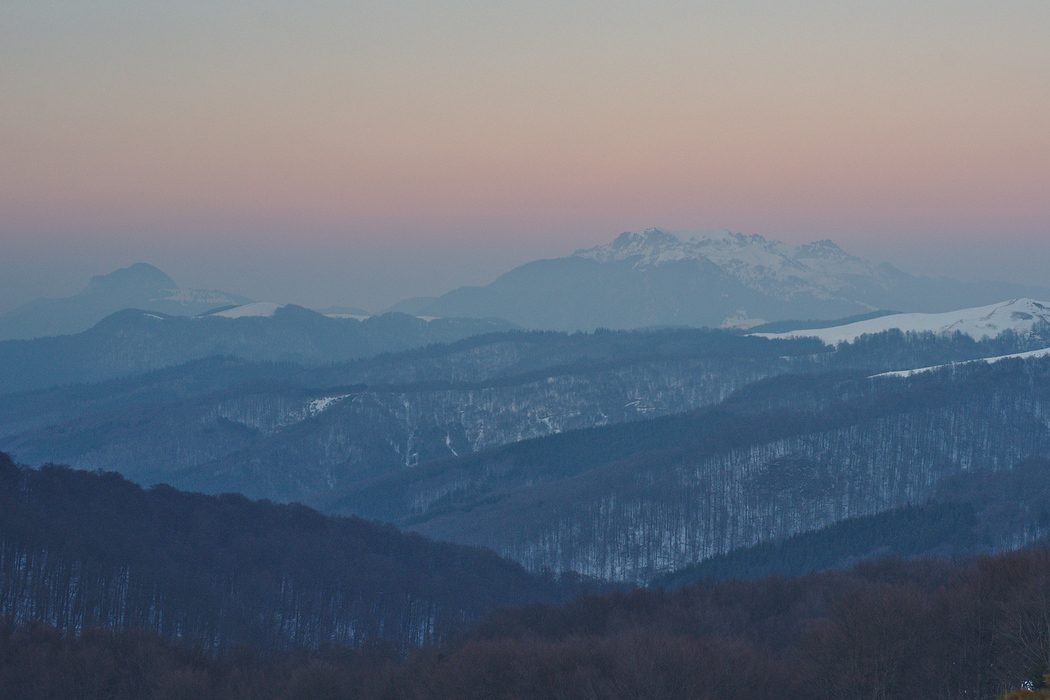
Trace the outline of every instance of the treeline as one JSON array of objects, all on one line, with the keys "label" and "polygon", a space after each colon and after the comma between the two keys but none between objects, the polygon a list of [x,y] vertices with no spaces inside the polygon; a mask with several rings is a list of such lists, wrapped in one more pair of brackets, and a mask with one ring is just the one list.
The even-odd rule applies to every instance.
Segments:
[{"label": "treeline", "polygon": [[1040,321],[1035,324],[1031,333],[1021,334],[1009,329],[1003,331],[993,338],[987,337],[978,340],[961,332],[939,334],[927,331],[919,332],[892,329],[881,333],[862,336],[851,343],[841,343],[829,358],[830,366],[840,368],[864,368],[875,371],[884,371],[894,369],[911,369],[998,356],[1040,349],[1050,346],[1050,324]]},{"label": "treeline", "polygon": [[115,473],[83,472],[52,465],[36,470],[20,467],[0,452],[0,616],[18,623],[43,622],[65,631],[138,628],[170,639],[186,639],[213,649],[244,643],[267,649],[335,642],[354,647],[384,639],[399,648],[434,643],[496,606],[563,598],[577,583],[538,578],[489,551],[441,543],[359,519],[328,517],[298,504],[281,505],[230,494],[215,497],[181,492],[164,485],[145,490]]},{"label": "treeline", "polygon": [[403,674],[404,685],[432,697],[469,697],[468,687],[491,697],[595,697],[730,698],[991,698],[1025,683],[1041,684],[1050,651],[1050,551],[1040,549],[980,557],[964,562],[929,559],[907,561],[892,559],[861,565],[848,572],[691,586],[670,593],[651,590],[582,598],[561,608],[538,606],[493,614],[454,648],[429,654]]},{"label": "treeline", "polygon": [[351,650],[332,645],[262,654],[246,646],[215,652],[185,641],[177,644],[135,631],[65,634],[41,624],[0,625],[0,695],[27,699],[59,697],[124,698],[382,699],[386,700],[578,698],[724,698],[826,700],[845,698],[991,700],[1016,687],[1042,685],[1050,656],[1050,550],[1036,549],[960,561],[890,559],[858,566],[849,571],[685,587],[674,592],[647,590],[581,597],[563,606],[535,605],[497,610],[461,635],[404,656],[385,646]]}]

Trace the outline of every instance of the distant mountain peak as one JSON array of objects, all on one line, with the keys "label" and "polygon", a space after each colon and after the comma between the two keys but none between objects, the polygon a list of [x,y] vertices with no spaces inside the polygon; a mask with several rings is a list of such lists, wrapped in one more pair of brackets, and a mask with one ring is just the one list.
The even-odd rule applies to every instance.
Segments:
[{"label": "distant mountain peak", "polygon": [[104,275],[99,275],[92,277],[84,291],[88,293],[122,291],[126,290],[177,291],[179,288],[172,278],[156,267],[147,263],[140,262]]},{"label": "distant mountain peak", "polygon": [[213,290],[181,289],[172,278],[155,266],[140,262],[103,275],[94,276],[80,293],[70,297],[37,299],[0,316],[0,340],[32,338],[53,335],[67,335],[84,331],[115,312],[131,308],[171,315],[192,315],[222,307],[239,306],[252,301],[244,297]]},{"label": "distant mountain peak", "polygon": [[[572,256],[604,262],[610,262],[637,257],[642,257],[636,265],[658,264],[676,259],[704,257],[701,250],[708,247],[720,245],[746,245],[748,239],[740,234],[735,234],[723,229],[715,229],[696,231],[675,231],[653,227],[640,232],[624,232],[610,243],[576,251]],[[762,242],[761,237],[756,237]]]},{"label": "distant mountain peak", "polygon": [[605,263],[632,260],[636,269],[650,268],[681,260],[704,260],[712,263],[747,287],[785,300],[804,293],[821,298],[836,298],[847,284],[846,279],[859,276],[877,278],[880,274],[878,266],[846,253],[829,239],[798,246],[793,246],[755,234],[745,235],[722,229],[710,229],[694,231],[675,231],[650,227],[642,232],[624,232],[611,243],[577,251],[573,256]]},{"label": "distant mountain peak", "polygon": [[684,231],[653,227],[640,231],[625,231],[606,244],[579,250],[566,257],[533,261],[511,270],[484,287],[461,287],[437,298],[409,300],[392,308],[424,316],[502,318],[528,328],[583,330],[598,328],[637,328],[666,325],[749,327],[767,321],[843,318],[882,309],[934,312],[983,305],[1014,297],[1050,298],[1050,290],[1007,283],[969,283],[911,275],[887,263],[877,263],[849,254],[828,238],[796,246],[754,234],[747,235],[720,228]]}]

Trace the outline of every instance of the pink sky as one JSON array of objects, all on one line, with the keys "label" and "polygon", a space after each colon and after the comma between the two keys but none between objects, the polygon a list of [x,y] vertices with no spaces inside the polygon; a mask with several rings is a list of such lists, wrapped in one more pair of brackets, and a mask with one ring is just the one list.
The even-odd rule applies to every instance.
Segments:
[{"label": "pink sky", "polygon": [[0,10],[0,311],[37,295],[74,293],[89,277],[139,260],[154,263],[185,286],[217,287],[251,296],[313,305],[354,304],[375,310],[409,295],[441,293],[461,284],[482,284],[527,259],[558,256],[652,225],[686,229],[721,227],[796,243],[830,237],[848,250],[918,272],[1050,281],[1050,48],[1050,4],[1044,2],[724,3],[530,3],[514,9],[500,3],[280,3],[275,0],[224,3],[40,0]]}]

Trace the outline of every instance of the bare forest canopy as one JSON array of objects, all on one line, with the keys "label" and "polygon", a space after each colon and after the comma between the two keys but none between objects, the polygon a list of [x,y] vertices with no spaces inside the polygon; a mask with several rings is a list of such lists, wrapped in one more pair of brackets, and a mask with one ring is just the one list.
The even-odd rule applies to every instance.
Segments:
[{"label": "bare forest canopy", "polygon": [[215,650],[188,639],[176,642],[135,630],[63,631],[42,623],[0,623],[0,694],[25,700],[60,697],[124,700],[157,698],[310,700],[536,699],[545,698],[751,698],[755,700],[832,700],[853,697],[993,700],[1011,688],[1040,687],[1050,654],[1050,550],[1035,549],[965,560],[884,560],[836,573],[688,586],[673,592],[647,590],[583,596],[563,606],[535,605],[495,611],[465,632],[438,645],[404,653],[384,643],[353,649],[337,644],[265,654],[250,646]]},{"label": "bare forest canopy", "polygon": [[398,648],[435,643],[496,606],[564,598],[576,584],[531,576],[520,566],[484,550],[437,542],[355,518],[329,517],[298,504],[280,505],[233,494],[210,496],[182,492],[165,485],[146,490],[113,472],[85,472],[52,465],[36,470],[16,465],[6,454],[0,453],[0,617],[20,623],[42,622],[66,631],[133,628],[218,649],[244,643],[267,649],[339,643],[350,646],[387,642]]}]

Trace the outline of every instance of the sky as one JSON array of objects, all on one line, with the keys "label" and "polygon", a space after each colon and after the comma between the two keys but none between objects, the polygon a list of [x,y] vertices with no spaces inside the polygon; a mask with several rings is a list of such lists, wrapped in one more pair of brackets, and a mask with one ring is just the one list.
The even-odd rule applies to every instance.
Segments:
[{"label": "sky", "polygon": [[625,230],[723,228],[797,244],[829,238],[850,252],[915,273],[1050,284],[1050,2],[898,1],[575,2],[274,0],[12,0],[0,4],[0,313],[38,296],[64,296],[78,292],[91,277],[140,261],[157,265],[184,287],[220,289],[258,299],[313,306],[350,305],[376,311],[403,298],[488,282],[518,264],[608,242]]}]

